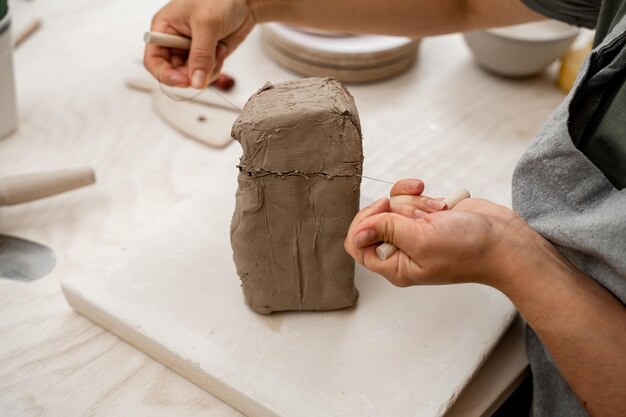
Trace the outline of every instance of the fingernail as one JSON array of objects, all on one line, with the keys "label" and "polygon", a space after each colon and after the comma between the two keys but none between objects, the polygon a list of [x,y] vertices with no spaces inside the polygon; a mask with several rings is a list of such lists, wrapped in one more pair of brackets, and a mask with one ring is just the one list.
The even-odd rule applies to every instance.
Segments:
[{"label": "fingernail", "polygon": [[191,81],[193,87],[197,89],[201,89],[205,87],[206,81],[206,72],[202,70],[195,70],[193,73]]},{"label": "fingernail", "polygon": [[408,185],[408,188],[412,190],[416,190],[417,189],[421,186],[422,182],[419,180],[411,180]]},{"label": "fingernail", "polygon": [[373,243],[375,242],[375,234],[374,230],[368,229],[358,233],[355,238],[355,245],[358,247],[363,247],[368,246]]},{"label": "fingernail", "polygon": [[171,84],[175,86],[182,87],[186,86],[188,81],[187,81],[186,77],[179,73],[173,73],[167,77],[170,83]]},{"label": "fingernail", "polygon": [[427,208],[428,206],[430,209],[439,211],[444,209],[446,207],[446,203],[444,201],[440,200],[432,199],[430,199],[426,201]]}]

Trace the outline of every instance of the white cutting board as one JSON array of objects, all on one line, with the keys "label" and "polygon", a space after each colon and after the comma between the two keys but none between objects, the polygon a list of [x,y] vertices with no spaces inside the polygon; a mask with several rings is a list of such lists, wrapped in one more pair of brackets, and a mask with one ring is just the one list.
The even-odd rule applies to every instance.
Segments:
[{"label": "white cutting board", "polygon": [[68,279],[63,285],[65,296],[73,308],[249,416],[313,417],[328,416],[442,416],[506,330],[516,311],[510,302],[498,291],[479,285],[395,288],[378,276],[357,266],[356,280],[361,296],[355,309],[324,313],[280,313],[269,316],[256,315],[244,305],[238,278],[232,260],[229,239],[229,223],[234,208],[235,174],[225,179],[216,179],[198,196],[179,205],[135,234],[132,241],[117,253],[97,263],[88,271]]}]

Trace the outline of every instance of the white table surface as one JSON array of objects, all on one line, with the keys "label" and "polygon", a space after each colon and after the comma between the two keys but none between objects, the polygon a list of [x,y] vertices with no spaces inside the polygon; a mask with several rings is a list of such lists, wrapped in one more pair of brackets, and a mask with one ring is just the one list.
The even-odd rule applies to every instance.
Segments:
[{"label": "white table surface", "polygon": [[[30,284],[0,279],[0,415],[67,415],[240,416],[238,412],[71,310],[60,292],[60,281],[96,260],[103,252],[120,247],[134,231],[159,214],[173,208],[200,191],[206,177],[231,174],[214,172],[207,162],[210,150],[181,136],[159,119],[152,109],[150,96],[124,88],[125,79],[135,70],[142,50],[141,38],[159,4],[146,0],[78,1],[51,2],[14,0],[11,4],[15,31],[37,16],[43,20],[43,28],[16,51],[15,60],[20,116],[20,132],[0,141],[0,177],[30,171],[88,165],[97,169],[98,185],[66,195],[0,210],[0,232],[39,241],[55,249],[58,263],[52,274]],[[359,108],[364,132],[366,157],[369,142],[386,141],[391,149],[401,149],[405,141],[419,141],[422,150],[417,156],[399,152],[365,160],[365,174],[383,179],[392,166],[403,166],[403,176],[424,178],[429,188],[444,194],[454,188],[469,172],[485,172],[481,180],[465,185],[478,195],[506,205],[510,203],[510,177],[515,163],[545,119],[563,97],[547,75],[534,79],[514,82],[494,78],[477,69],[459,35],[431,38],[422,43],[418,67],[400,77],[378,84],[350,87]],[[278,81],[296,77],[273,64],[264,54],[256,32],[224,67],[238,78],[235,94],[241,101],[267,80]],[[427,173],[419,169],[423,158],[455,160],[459,170],[452,173],[431,162]],[[373,199],[383,195],[387,189],[383,184],[365,197]]]}]

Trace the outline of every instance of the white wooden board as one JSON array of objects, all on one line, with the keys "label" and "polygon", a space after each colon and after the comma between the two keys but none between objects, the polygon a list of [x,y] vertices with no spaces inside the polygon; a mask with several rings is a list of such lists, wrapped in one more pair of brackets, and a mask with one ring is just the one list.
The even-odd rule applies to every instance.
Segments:
[{"label": "white wooden board", "polygon": [[[98,172],[98,185],[65,195],[0,210],[0,232],[42,242],[55,250],[59,264],[47,277],[28,285],[0,279],[1,330],[0,357],[0,416],[130,416],[241,417],[238,413],[90,323],[69,309],[59,290],[59,282],[69,276],[82,280],[105,279],[111,268],[119,270],[124,254],[109,269],[90,264],[106,250],[120,250],[139,238],[142,227],[160,227],[159,216],[206,189],[206,182],[235,176],[239,144],[218,150],[200,146],[169,127],[154,113],[150,96],[125,89],[126,79],[134,73],[136,57],[143,52],[142,33],[150,27],[150,17],[166,0],[102,1],[87,0],[79,2],[13,1],[12,6],[14,28],[22,27],[36,16],[44,18],[44,27],[14,53],[21,128],[12,136],[0,141],[0,175],[5,176],[25,171],[91,165]],[[349,87],[359,109],[365,140],[365,174],[389,180],[414,176],[426,180],[428,192],[442,197],[460,186],[467,186],[474,195],[510,205],[511,171],[539,128],[564,97],[547,74],[531,80],[507,81],[486,74],[475,65],[460,35],[427,38],[420,47],[420,64],[401,76],[379,83]],[[267,81],[277,82],[293,78],[265,55],[257,29],[226,62],[225,70],[238,80],[233,93],[242,99],[238,105]],[[390,189],[382,183],[364,182],[363,189],[370,201],[382,197]],[[463,408],[462,417],[480,415]],[[90,273],[77,272],[87,265]],[[359,278],[362,294],[366,284]]]},{"label": "white wooden board", "polygon": [[160,217],[117,254],[94,265],[89,272],[72,277],[63,284],[64,294],[73,308],[250,416],[312,417],[327,416],[442,416],[504,333],[514,315],[514,308],[502,294],[487,287],[472,285],[429,287],[395,288],[379,277],[361,268],[356,269],[360,297],[357,308],[329,313],[281,313],[266,317],[251,312],[244,304],[229,245],[229,223],[234,207],[235,175],[209,183],[204,192]]},{"label": "white wooden board", "polygon": [[525,321],[518,315],[497,346],[460,396],[448,411],[445,417],[491,417],[496,411],[519,386],[529,374],[528,360],[525,341]]}]

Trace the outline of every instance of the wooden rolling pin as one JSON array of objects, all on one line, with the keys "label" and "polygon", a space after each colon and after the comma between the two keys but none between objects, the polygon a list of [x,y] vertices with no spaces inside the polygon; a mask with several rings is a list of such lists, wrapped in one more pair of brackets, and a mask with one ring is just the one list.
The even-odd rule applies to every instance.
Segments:
[{"label": "wooden rolling pin", "polygon": [[5,206],[14,205],[48,197],[92,184],[95,182],[95,174],[93,169],[88,167],[71,169],[41,172],[19,175],[0,179],[0,206]]},{"label": "wooden rolling pin", "polygon": [[[461,201],[465,199],[470,197],[470,193],[467,189],[463,188],[452,194],[452,196],[448,198],[444,199],[444,201],[449,209],[451,209],[457,204]],[[380,260],[384,260],[388,259],[397,249],[397,247],[391,243],[385,242],[380,245],[376,248],[376,252]]]}]

